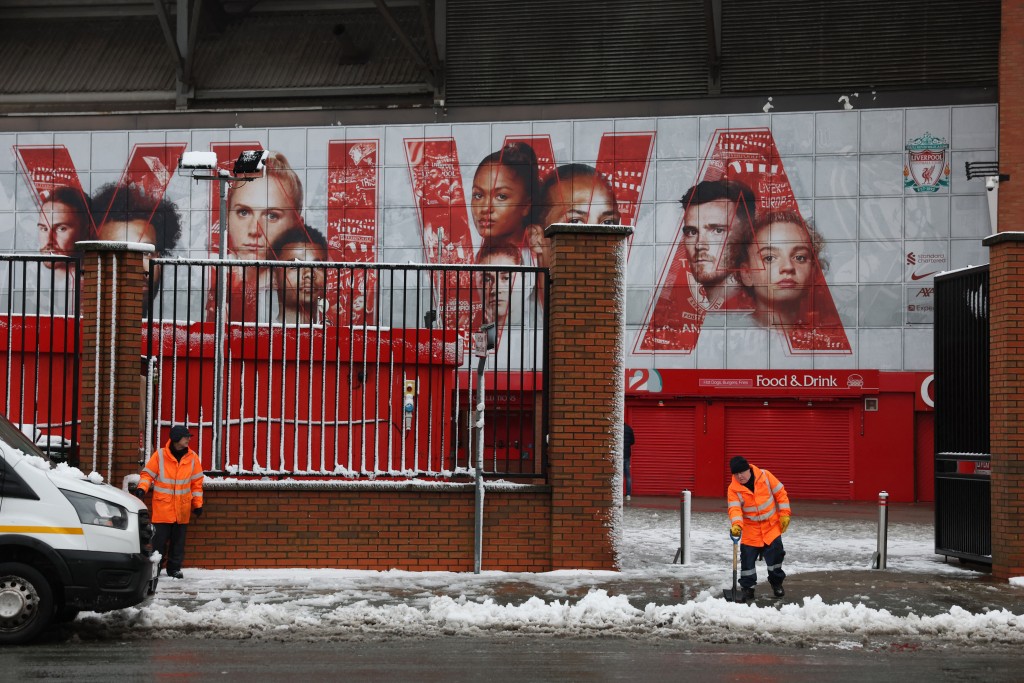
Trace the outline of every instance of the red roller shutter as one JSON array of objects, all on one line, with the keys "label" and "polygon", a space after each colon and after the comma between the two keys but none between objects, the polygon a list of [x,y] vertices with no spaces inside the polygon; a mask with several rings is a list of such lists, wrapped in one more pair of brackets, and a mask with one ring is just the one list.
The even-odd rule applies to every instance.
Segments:
[{"label": "red roller shutter", "polygon": [[852,500],[852,442],[851,409],[847,407],[788,407],[730,406],[726,409],[726,426],[724,475],[728,481],[728,460],[735,455],[743,455],[754,465],[768,469],[780,479],[794,500],[805,499]]},{"label": "red roller shutter", "polygon": [[691,406],[662,407],[654,406],[632,407],[629,412],[628,421],[634,431],[636,442],[632,449],[631,464],[633,495],[677,495],[684,489],[693,490],[695,481],[695,408]]}]

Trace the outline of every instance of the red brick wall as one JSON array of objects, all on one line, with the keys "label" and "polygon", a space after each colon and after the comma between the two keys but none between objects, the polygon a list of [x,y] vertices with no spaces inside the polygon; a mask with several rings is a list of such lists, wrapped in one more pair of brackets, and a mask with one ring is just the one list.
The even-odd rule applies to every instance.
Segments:
[{"label": "red brick wall", "polygon": [[1000,93],[999,168],[1001,173],[1010,175],[1010,181],[999,185],[998,224],[1000,235],[986,241],[990,246],[990,445],[992,452],[992,536],[993,574],[1001,579],[1024,575],[1024,400],[1024,374],[1021,369],[1024,356],[1024,254],[1024,129],[1022,122],[1024,100],[1024,0],[1005,0],[1002,4],[1002,30],[1000,52]]},{"label": "red brick wall", "polygon": [[1024,136],[1024,70],[1021,66],[1024,62],[1024,0],[1002,0],[1002,25],[1000,49],[999,88],[999,113],[1000,119],[999,142],[999,166],[1001,173],[1011,175],[1010,182],[1001,184],[999,190],[999,222],[1000,230],[1024,231]]},{"label": "red brick wall", "polygon": [[[226,483],[206,490],[204,516],[190,525],[184,566],[207,568],[258,568],[291,567],[381,570],[393,569],[468,572],[474,569],[474,492],[471,485],[426,489],[310,488],[306,486],[277,489],[234,488]],[[550,569],[550,491],[541,485],[522,490],[487,491],[485,498],[482,570],[525,571],[546,571]]]}]

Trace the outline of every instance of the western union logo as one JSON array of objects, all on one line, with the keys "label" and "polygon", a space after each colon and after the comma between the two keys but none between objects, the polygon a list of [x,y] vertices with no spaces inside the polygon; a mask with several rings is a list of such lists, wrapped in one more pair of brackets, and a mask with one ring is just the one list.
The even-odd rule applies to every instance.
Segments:
[{"label": "western union logo", "polygon": [[44,534],[75,535],[84,535],[84,530],[79,527],[57,527],[35,526],[0,526],[0,533]]}]

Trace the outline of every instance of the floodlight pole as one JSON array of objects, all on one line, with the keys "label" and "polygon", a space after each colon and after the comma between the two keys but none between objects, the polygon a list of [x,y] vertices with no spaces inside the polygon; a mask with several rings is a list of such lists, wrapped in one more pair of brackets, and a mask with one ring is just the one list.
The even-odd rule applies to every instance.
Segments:
[{"label": "floodlight pole", "polygon": [[223,264],[227,258],[227,242],[228,204],[227,197],[228,183],[232,177],[222,170],[217,174],[220,202],[219,225],[219,257],[221,264],[216,276],[216,291],[214,373],[214,393],[212,447],[212,463],[215,470],[223,470],[223,394],[225,315],[227,290],[225,286],[226,268]]},{"label": "floodlight pole", "polygon": [[[224,375],[224,366],[225,324],[227,301],[227,289],[225,285],[226,267],[222,265],[216,277],[215,341],[214,358],[214,399],[212,423],[212,465],[214,470],[223,469]],[[195,180],[204,180],[217,181],[220,201],[219,228],[219,258],[222,263],[227,260],[228,184],[237,181],[247,182],[256,179],[252,176],[235,176],[222,169],[216,169],[216,175],[192,175]]]}]

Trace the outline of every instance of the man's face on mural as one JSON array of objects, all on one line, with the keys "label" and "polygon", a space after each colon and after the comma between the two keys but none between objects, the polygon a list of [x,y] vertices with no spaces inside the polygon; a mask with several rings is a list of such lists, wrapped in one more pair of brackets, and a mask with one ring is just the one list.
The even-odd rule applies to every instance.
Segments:
[{"label": "man's face on mural", "polygon": [[[279,275],[281,302],[289,310],[302,309],[313,311],[318,298],[323,296],[325,279],[323,269],[315,267],[290,267],[283,270]],[[280,251],[279,260],[289,262],[320,262],[328,260],[326,251],[318,245],[307,243],[285,244]]]},{"label": "man's face on mural", "polygon": [[690,269],[695,279],[703,285],[710,286],[723,282],[729,274],[728,263],[728,246],[732,232],[731,228],[738,207],[738,203],[725,199],[721,199],[700,204],[693,204],[685,210],[683,224],[683,241]]},{"label": "man's face on mural", "polygon": [[[495,322],[500,323],[507,315],[511,298],[512,273],[506,272],[485,271],[482,278],[483,286],[483,319],[485,323]],[[493,254],[480,261],[483,265],[508,266],[517,265],[515,260],[508,255],[500,254]]]},{"label": "man's face on mural", "polygon": [[[74,252],[77,240],[85,239],[87,235],[88,215],[75,211],[66,204],[51,201],[43,204],[37,223],[39,234],[40,253],[67,256]],[[51,267],[51,262],[44,262],[45,267]]]},{"label": "man's face on mural", "polygon": [[[315,267],[305,268],[293,267],[284,269],[280,276],[282,281],[281,294],[283,302],[288,309],[303,308],[311,311],[316,302],[316,297],[324,296],[324,269]],[[289,244],[282,247],[279,261],[327,261],[327,253],[322,246],[310,244]]]},{"label": "man's face on mural", "polygon": [[[140,243],[156,245],[156,231],[153,225],[145,220],[136,219],[129,221],[109,220],[98,227],[98,239],[108,241],[118,241]],[[150,270],[150,258],[162,255],[148,252],[143,255],[144,271],[148,274]]]}]

